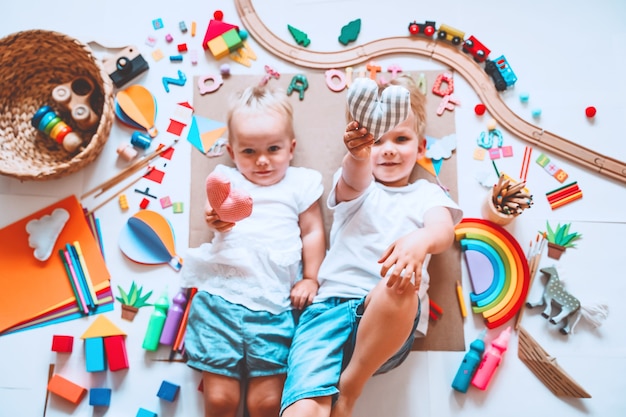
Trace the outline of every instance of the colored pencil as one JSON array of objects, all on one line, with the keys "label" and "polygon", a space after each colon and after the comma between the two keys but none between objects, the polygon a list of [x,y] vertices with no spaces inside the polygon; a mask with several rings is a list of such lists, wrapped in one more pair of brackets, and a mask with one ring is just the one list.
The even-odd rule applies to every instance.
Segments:
[{"label": "colored pencil", "polygon": [[545,194],[549,202],[557,200],[561,198],[566,197],[577,192],[579,188],[576,182],[572,183]]},{"label": "colored pencil", "polygon": [[89,311],[93,311],[95,309],[95,305],[89,293],[88,286],[77,254],[75,249],[69,242],[66,246],[66,251],[69,255],[70,259],[70,265],[73,269],[74,274],[76,275],[77,281]]},{"label": "colored pencil", "polygon": [[88,269],[79,241],[74,241],[73,244],[78,257],[78,260],[80,264],[85,281],[87,285],[88,291],[94,305],[96,307],[99,303],[96,293],[94,289],[92,280],[90,275]]},{"label": "colored pencil", "polygon": [[524,152],[522,165],[520,173],[520,181],[522,182],[526,182],[530,160],[532,152],[532,147],[528,146],[526,146]]},{"label": "colored pencil", "polygon": [[578,191],[578,192],[555,202],[551,204],[551,209],[555,209],[579,199],[581,199],[583,195],[582,191]]},{"label": "colored pencil", "polygon": [[59,253],[60,255],[71,285],[75,296],[79,311],[85,314],[90,314],[86,303],[83,297],[79,286],[74,273],[71,266],[71,261],[69,257],[69,253],[63,249],[59,249]]},{"label": "colored pencil", "polygon": [[100,220],[99,218],[94,217],[94,221],[96,226],[96,235],[98,243],[103,259],[105,258],[104,247],[102,238],[102,234]]}]

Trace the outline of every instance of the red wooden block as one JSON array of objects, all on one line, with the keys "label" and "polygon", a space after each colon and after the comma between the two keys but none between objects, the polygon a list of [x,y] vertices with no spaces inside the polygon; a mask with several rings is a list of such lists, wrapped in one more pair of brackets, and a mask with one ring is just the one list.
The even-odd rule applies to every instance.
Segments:
[{"label": "red wooden block", "polygon": [[52,346],[51,350],[55,352],[71,353],[73,349],[73,336],[61,335],[54,335],[53,337]]},{"label": "red wooden block", "polygon": [[123,369],[128,369],[129,367],[124,336],[122,335],[116,335],[112,336],[104,337],[104,342],[109,371],[117,371]]}]

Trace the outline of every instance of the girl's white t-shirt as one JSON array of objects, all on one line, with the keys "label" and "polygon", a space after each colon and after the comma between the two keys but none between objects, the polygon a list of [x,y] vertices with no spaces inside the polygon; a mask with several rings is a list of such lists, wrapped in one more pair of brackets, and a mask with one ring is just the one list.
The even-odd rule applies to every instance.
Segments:
[{"label": "girl's white t-shirt", "polygon": [[242,305],[252,310],[266,311],[276,314],[291,309],[289,296],[292,285],[301,277],[302,244],[299,223],[299,215],[308,209],[322,194],[323,190],[321,174],[315,170],[299,167],[289,167],[283,180],[271,186],[260,186],[249,181],[235,168],[219,164],[214,170],[225,175],[231,180],[231,188],[247,192],[253,199],[252,215],[238,222],[229,232],[221,233],[217,232],[211,242],[188,250],[183,261],[181,287],[186,288],[194,287],[221,297],[230,302]]}]

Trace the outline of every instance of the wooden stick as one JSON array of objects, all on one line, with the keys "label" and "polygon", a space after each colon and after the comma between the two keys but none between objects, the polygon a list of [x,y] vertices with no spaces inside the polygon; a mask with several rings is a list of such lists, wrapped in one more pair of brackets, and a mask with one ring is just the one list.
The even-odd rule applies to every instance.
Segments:
[{"label": "wooden stick", "polygon": [[[151,172],[155,168],[151,166],[146,173],[140,176],[131,182],[126,185],[93,208],[87,211],[85,215],[88,216],[95,212],[97,210],[102,207],[116,197],[120,195],[123,191],[127,189],[131,186],[139,181]],[[101,193],[97,194],[100,195]]]},{"label": "wooden stick", "polygon": [[152,153],[142,158],[123,170],[118,174],[112,178],[100,184],[86,192],[81,196],[81,200],[99,191],[96,197],[103,193],[150,163],[150,161],[159,156],[164,152],[174,146],[177,141],[174,142],[166,146],[161,145],[159,148]]},{"label": "wooden stick", "polygon": [[[529,287],[528,292],[530,292],[542,255],[545,245],[547,241],[543,235],[539,235],[541,236],[541,240],[537,242],[534,246],[540,245],[539,248],[535,250],[531,247],[530,255],[528,260],[529,264]],[[524,302],[519,310],[518,315],[514,324],[514,329],[518,331],[524,312],[526,299]]]}]

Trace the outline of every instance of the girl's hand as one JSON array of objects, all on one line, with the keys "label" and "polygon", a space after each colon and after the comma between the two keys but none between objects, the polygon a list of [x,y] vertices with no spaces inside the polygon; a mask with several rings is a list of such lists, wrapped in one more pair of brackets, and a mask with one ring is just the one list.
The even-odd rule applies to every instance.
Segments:
[{"label": "girl's hand", "polygon": [[360,160],[369,160],[372,146],[374,144],[375,140],[372,134],[368,132],[366,128],[360,126],[359,122],[353,121],[347,125],[343,138],[345,146],[354,158]]},{"label": "girl's hand", "polygon": [[230,231],[235,225],[235,223],[225,222],[219,219],[219,218],[213,209],[207,204],[205,208],[205,221],[210,229],[216,232],[220,232],[222,233]]}]

